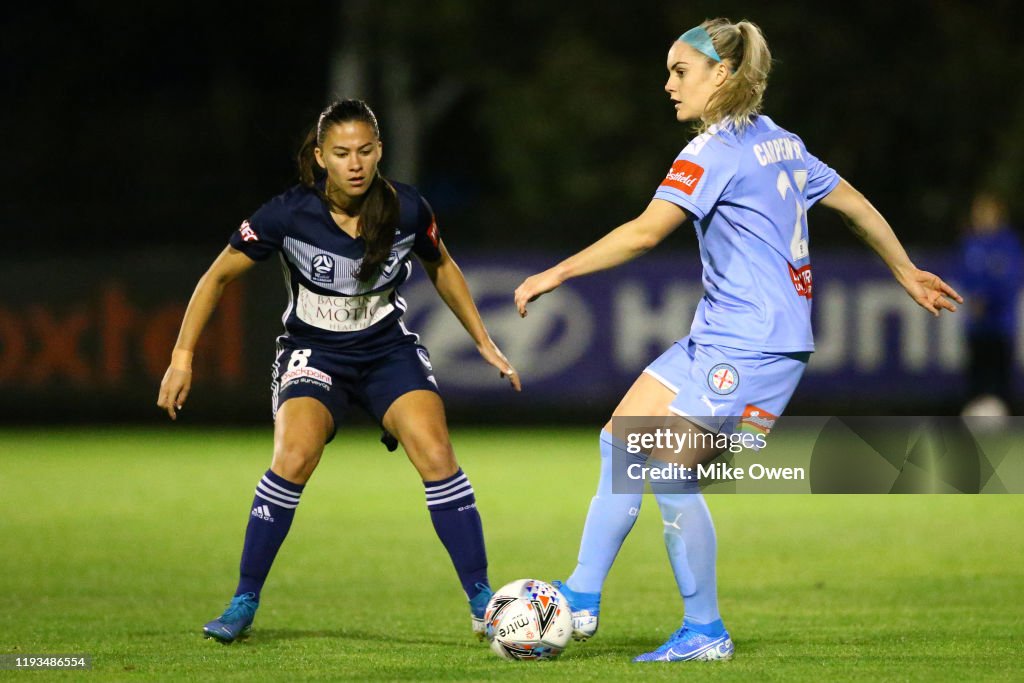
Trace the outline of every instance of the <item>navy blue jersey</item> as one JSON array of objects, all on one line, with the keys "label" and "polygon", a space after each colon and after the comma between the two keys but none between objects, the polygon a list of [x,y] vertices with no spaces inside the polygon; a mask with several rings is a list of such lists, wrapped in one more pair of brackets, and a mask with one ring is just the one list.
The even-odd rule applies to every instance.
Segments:
[{"label": "navy blue jersey", "polygon": [[1018,291],[1024,279],[1021,274],[1024,269],[1024,249],[1016,232],[1007,224],[992,232],[984,233],[973,233],[965,237],[961,244],[961,275],[965,299],[976,309],[976,313],[966,318],[969,333],[1012,336],[1016,329],[1016,303]]},{"label": "navy blue jersey", "polygon": [[404,325],[401,318],[406,306],[397,289],[411,274],[411,253],[429,262],[440,259],[439,234],[433,213],[427,202],[414,187],[392,181],[399,199],[399,221],[391,253],[377,277],[368,282],[360,282],[354,277],[366,250],[362,238],[353,239],[336,225],[327,205],[316,192],[302,185],[297,185],[263,205],[230,236],[230,245],[254,260],[261,261],[276,253],[281,256],[290,303],[282,317],[287,338],[300,345],[325,348],[346,353],[357,359],[376,355],[395,345],[418,339]]}]

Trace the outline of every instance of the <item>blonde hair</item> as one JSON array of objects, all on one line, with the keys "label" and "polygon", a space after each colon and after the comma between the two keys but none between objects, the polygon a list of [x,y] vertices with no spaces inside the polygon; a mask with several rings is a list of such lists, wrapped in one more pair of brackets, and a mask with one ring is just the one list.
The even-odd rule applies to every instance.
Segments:
[{"label": "blonde hair", "polygon": [[[734,24],[727,18],[706,19],[701,25],[710,36],[715,49],[731,72],[727,79],[713,94],[707,104],[698,132],[704,133],[710,125],[730,119],[740,130],[751,123],[754,116],[760,112],[772,60],[766,39],[758,26],[746,20]],[[715,64],[714,59],[708,58],[709,64]]]}]

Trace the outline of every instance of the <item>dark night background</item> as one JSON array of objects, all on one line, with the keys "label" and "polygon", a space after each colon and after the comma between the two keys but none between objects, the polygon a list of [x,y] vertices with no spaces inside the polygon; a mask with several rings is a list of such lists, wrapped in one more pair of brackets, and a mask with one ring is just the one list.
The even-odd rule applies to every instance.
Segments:
[{"label": "dark night background", "polygon": [[[945,245],[955,240],[972,192],[985,185],[1007,192],[1018,214],[1024,132],[1024,92],[1017,80],[1024,64],[1011,2],[793,3],[554,3],[529,0],[508,7],[475,2],[103,3],[20,4],[5,11],[2,26],[5,104],[0,111],[5,140],[3,227],[14,253],[28,254],[191,244],[215,252],[244,217],[295,180],[293,153],[322,106],[333,96],[364,96],[379,113],[386,146],[385,173],[418,184],[435,205],[451,247],[542,246],[563,254],[641,210],[689,133],[674,121],[663,90],[665,52],[677,34],[708,16],[747,17],[763,27],[776,60],[764,108],[778,123],[802,135],[809,148],[864,191],[910,245]],[[841,247],[854,243],[834,216],[812,213],[812,246]],[[691,247],[688,236],[672,238],[677,248]]]},{"label": "dark night background", "polygon": [[[520,278],[577,250],[643,209],[691,132],[675,119],[664,89],[666,52],[677,35],[708,17],[747,18],[763,27],[775,59],[763,110],[866,194],[890,221],[916,261],[955,280],[955,251],[975,192],[987,188],[1007,197],[1013,219],[1024,215],[1024,90],[1018,82],[1024,63],[1015,4],[1007,1],[874,3],[730,2],[433,2],[351,0],[344,2],[23,3],[4,9],[0,26],[3,150],[0,221],[9,251],[0,262],[0,386],[7,392],[6,420],[163,420],[151,403],[194,283],[244,218],[297,180],[294,153],[324,105],[335,98],[360,97],[372,104],[382,124],[385,175],[418,185],[436,211],[446,243],[467,272],[488,326],[535,389],[523,408],[548,419],[553,408],[603,416],[644,363],[687,330],[686,302],[699,285],[699,261],[691,229],[680,230],[643,261],[578,284],[584,306],[551,306],[547,336],[527,334],[508,302]],[[818,209],[810,213],[818,351],[792,404],[796,413],[944,414],[958,411],[963,397],[963,316],[932,325],[902,297],[878,260],[859,244],[834,213]],[[197,358],[218,370],[198,369],[194,414],[226,420],[266,420],[266,374],[284,300],[276,267],[253,273],[219,310]],[[495,387],[480,388],[474,352],[448,311],[435,311],[436,296],[422,293],[407,317],[432,348],[448,383],[452,415],[471,415]],[[553,343],[590,315],[595,323],[563,349]],[[543,378],[541,367],[559,353],[560,369]],[[589,395],[572,378],[599,384]],[[1024,387],[1020,350],[1014,382]],[[486,418],[512,414],[504,403]]]}]

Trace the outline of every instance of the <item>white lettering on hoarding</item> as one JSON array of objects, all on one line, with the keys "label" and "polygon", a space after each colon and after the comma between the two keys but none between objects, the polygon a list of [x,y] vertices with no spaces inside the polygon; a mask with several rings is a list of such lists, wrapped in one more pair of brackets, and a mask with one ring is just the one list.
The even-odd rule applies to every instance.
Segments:
[{"label": "white lettering on hoarding", "polygon": [[[599,286],[577,292],[570,283],[530,306],[530,316],[522,321],[508,303],[512,291],[531,272],[526,269],[484,266],[465,271],[488,328],[524,377],[539,380],[565,376],[571,382],[587,382],[587,375],[572,376],[599,368],[613,378],[637,374],[672,343],[687,334],[703,290],[698,278],[688,277],[652,282],[636,277],[625,279],[608,278]],[[903,376],[956,373],[966,366],[965,311],[935,320],[912,301],[898,284],[881,274],[875,278],[839,279],[834,276],[817,284],[814,331],[817,351],[812,355],[807,373],[818,377],[841,373],[875,376],[883,373]],[[431,350],[437,371],[451,386],[472,389],[495,388],[484,362],[478,358],[472,343],[427,282],[409,289],[409,324]],[[1024,365],[1024,297],[1020,297],[1019,306],[1017,367]],[[598,358],[599,349],[610,354]]]},{"label": "white lettering on hoarding", "polygon": [[849,345],[850,341],[848,334],[848,318],[849,312],[847,292],[843,288],[820,286],[815,295],[815,316],[814,335],[815,349],[807,368],[807,373],[826,373],[835,371],[848,362]]},{"label": "white lettering on hoarding", "polygon": [[643,282],[627,281],[617,286],[612,299],[613,350],[616,364],[620,369],[642,368],[673,343],[687,334],[697,305],[703,293],[700,283],[674,281],[653,296]]},{"label": "white lettering on hoarding", "polygon": [[[522,377],[535,381],[570,372],[587,354],[598,330],[594,321],[604,315],[603,310],[593,310],[587,300],[575,292],[571,284],[562,286],[554,293],[530,305],[529,316],[522,320],[511,303],[512,291],[531,273],[511,267],[486,267],[464,268],[464,274],[490,333]],[[473,342],[429,283],[422,281],[402,292],[409,304],[407,318],[409,328],[422,336],[439,376],[446,385],[460,388],[507,390],[496,378],[492,366],[482,359]],[[607,325],[599,329],[602,335],[610,332]]]},{"label": "white lettering on hoarding", "polygon": [[[858,371],[869,373],[875,372],[885,364],[886,357],[896,353],[904,369],[912,373],[920,373],[927,367],[929,358],[928,329],[931,317],[910,298],[898,284],[886,282],[866,282],[858,288],[856,300],[857,304],[855,366]],[[898,323],[899,332],[894,340],[889,333],[887,322],[894,320]]]}]

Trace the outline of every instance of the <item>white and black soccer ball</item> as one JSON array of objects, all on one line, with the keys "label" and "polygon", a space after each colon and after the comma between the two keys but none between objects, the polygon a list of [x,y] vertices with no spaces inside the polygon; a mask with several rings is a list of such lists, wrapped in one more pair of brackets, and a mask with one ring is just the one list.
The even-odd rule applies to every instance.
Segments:
[{"label": "white and black soccer ball", "polygon": [[571,611],[564,595],[550,584],[536,579],[521,579],[503,586],[494,593],[486,608],[484,619],[486,636],[490,641],[490,648],[501,657],[512,660],[538,660],[555,658],[562,652],[571,639],[572,629]]}]

